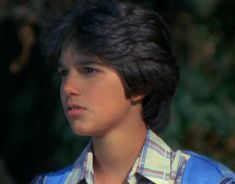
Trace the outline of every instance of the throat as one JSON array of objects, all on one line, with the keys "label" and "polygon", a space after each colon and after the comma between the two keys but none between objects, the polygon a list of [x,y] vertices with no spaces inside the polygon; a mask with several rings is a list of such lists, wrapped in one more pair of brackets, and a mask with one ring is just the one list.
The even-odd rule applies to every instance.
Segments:
[{"label": "throat", "polygon": [[[121,135],[107,139],[103,139],[101,140],[97,139],[93,139],[93,145],[94,159],[93,166],[96,179],[100,181],[103,180],[107,181],[112,178],[122,183],[125,181],[132,167],[139,156],[143,146],[146,137],[147,131],[146,129],[142,129],[141,133],[136,133],[136,131],[133,135],[130,133],[125,135]],[[107,182],[102,182],[105,183]]]}]

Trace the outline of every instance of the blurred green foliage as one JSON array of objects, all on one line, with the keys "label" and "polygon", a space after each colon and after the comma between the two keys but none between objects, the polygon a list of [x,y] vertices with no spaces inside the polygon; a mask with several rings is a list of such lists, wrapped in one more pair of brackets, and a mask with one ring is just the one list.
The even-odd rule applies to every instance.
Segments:
[{"label": "blurred green foliage", "polygon": [[[10,174],[17,183],[28,183],[34,175],[43,171],[55,170],[73,162],[78,156],[88,139],[74,136],[63,115],[59,95],[59,82],[54,68],[47,65],[39,50],[38,43],[38,36],[45,20],[52,15],[53,11],[58,13],[63,12],[74,5],[75,0],[65,1],[46,0],[42,1],[17,1],[11,2],[0,0],[0,96],[2,100],[0,119],[0,157],[5,163]],[[235,34],[234,13],[235,2],[227,0],[194,0],[190,1],[184,0],[171,1],[149,0],[125,0],[128,2],[135,3],[157,11],[169,22],[172,34],[175,53],[181,66],[181,81],[172,108],[171,123],[167,132],[161,135],[174,149],[190,149],[219,160],[235,170],[235,87],[234,83],[235,79]]]}]

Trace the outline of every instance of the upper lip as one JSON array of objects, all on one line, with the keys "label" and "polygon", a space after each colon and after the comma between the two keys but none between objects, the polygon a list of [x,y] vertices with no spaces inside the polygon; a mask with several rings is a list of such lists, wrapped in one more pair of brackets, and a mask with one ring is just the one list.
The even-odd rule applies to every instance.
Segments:
[{"label": "upper lip", "polygon": [[73,103],[69,102],[67,103],[66,104],[66,109],[68,110],[72,110],[70,109],[75,108],[86,109],[77,103]]}]

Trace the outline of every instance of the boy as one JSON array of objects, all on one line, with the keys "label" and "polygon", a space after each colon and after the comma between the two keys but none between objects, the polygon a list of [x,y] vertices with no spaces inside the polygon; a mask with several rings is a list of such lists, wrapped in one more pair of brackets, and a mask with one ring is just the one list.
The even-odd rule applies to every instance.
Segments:
[{"label": "boy", "polygon": [[84,0],[79,3],[77,7],[67,13],[52,24],[44,41],[46,56],[58,62],[60,75],[62,79],[61,86],[61,97],[65,114],[75,134],[92,137],[90,142],[74,164],[58,172],[42,175],[34,179],[33,183],[41,183],[60,184],[64,183],[75,184],[79,183],[98,184],[144,183],[148,184],[152,183],[163,184],[193,183],[198,184],[234,183],[234,174],[223,166],[208,159],[191,152],[173,151],[157,136],[158,132],[162,131],[167,127],[169,108],[177,87],[179,79],[179,69],[171,49],[170,38],[165,22],[158,14],[138,7],[116,2],[104,1],[92,1]]}]

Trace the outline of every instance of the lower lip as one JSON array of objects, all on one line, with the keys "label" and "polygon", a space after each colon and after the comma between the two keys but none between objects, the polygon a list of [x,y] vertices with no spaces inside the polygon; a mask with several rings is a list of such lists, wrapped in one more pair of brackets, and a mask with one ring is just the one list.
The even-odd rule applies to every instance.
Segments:
[{"label": "lower lip", "polygon": [[77,117],[81,115],[81,112],[85,109],[79,108],[81,109],[75,109],[69,110],[67,111],[67,115],[70,117]]}]

